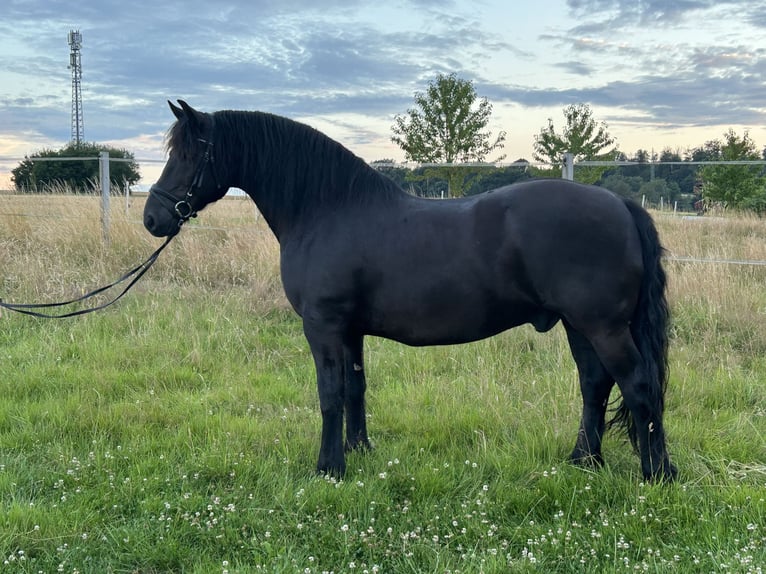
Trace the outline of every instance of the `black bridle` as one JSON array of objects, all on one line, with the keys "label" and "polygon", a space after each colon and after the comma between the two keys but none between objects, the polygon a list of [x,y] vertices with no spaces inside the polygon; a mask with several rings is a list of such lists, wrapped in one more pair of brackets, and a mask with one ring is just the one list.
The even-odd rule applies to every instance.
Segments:
[{"label": "black bridle", "polygon": [[[158,258],[160,254],[180,230],[181,226],[190,219],[197,216],[197,210],[192,206],[193,192],[202,187],[205,173],[209,167],[215,181],[217,189],[222,189],[214,169],[213,141],[200,138],[199,140],[206,146],[201,160],[196,169],[194,178],[190,184],[183,199],[179,200],[166,191],[154,185],[150,188],[150,195],[154,194],[164,205],[172,205],[172,210],[179,218],[178,230],[168,236],[160,247],[142,263],[115,281],[107,285],[96,289],[80,297],[63,302],[36,304],[25,304],[7,303],[0,299],[0,307],[22,314],[40,318],[66,318],[82,315],[101,310],[112,305],[122,298],[141,277],[145,274]],[[133,278],[120,293],[110,301],[96,306],[60,314],[51,314],[38,311],[42,309],[49,309],[63,307],[84,301],[102,293],[126,281]],[[214,127],[211,122],[211,134]]]},{"label": "black bridle", "polygon": [[[222,189],[215,170],[215,164],[213,152],[214,146],[212,139],[197,138],[205,146],[201,160],[196,169],[194,177],[188,187],[183,199],[179,200],[166,190],[155,184],[150,188],[149,194],[155,196],[164,207],[178,216],[179,220],[178,229],[189,219],[197,217],[197,210],[192,206],[193,192],[201,188],[204,181],[205,173],[209,168],[215,182],[217,191]],[[210,134],[213,135],[214,125],[214,120],[211,114]]]}]

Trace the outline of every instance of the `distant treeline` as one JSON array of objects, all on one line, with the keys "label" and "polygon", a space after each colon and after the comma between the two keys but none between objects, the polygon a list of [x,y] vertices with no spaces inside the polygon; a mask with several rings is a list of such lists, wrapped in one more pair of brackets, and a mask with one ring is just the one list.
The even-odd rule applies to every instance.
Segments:
[{"label": "distant treeline", "polygon": [[[704,185],[707,180],[709,190],[714,181],[724,179],[720,185],[736,188],[745,177],[761,192],[754,192],[754,199],[748,204],[741,207],[763,213],[766,206],[766,165],[726,165],[723,160],[709,160],[702,157],[690,156],[683,160],[676,154],[663,154],[661,159],[655,162],[620,159],[612,165],[596,166],[575,166],[575,180],[602,186],[620,195],[654,206],[662,204],[683,211],[700,211]],[[449,197],[448,182],[443,175],[445,169],[465,170],[464,195],[472,195],[528,179],[544,177],[561,178],[561,172],[557,169],[548,169],[531,164],[517,165],[525,160],[519,160],[513,164],[506,166],[441,167],[437,169],[422,167],[413,168],[389,161],[372,162],[373,167],[413,194],[425,197]],[[700,164],[708,161],[722,161],[718,165]]]}]

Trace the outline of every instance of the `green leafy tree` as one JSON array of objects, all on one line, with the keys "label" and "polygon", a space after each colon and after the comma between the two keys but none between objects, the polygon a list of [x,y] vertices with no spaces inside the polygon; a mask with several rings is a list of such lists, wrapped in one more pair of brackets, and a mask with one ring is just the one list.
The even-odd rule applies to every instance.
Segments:
[{"label": "green leafy tree", "polygon": [[[617,153],[614,139],[608,132],[608,127],[605,122],[596,122],[589,104],[580,103],[567,106],[562,110],[567,124],[560,135],[556,132],[552,119],[548,118],[548,125],[535,136],[533,154],[535,160],[549,164],[559,171],[563,166],[565,153],[573,153],[575,161],[592,160],[613,160]],[[604,167],[589,167],[576,169],[575,178],[579,181],[593,183],[599,180],[601,176],[608,168]]]},{"label": "green leafy tree", "polygon": [[[698,166],[691,164],[678,164],[683,161],[680,151],[665,147],[660,154],[659,159],[660,164],[655,167],[655,177],[665,179],[669,185],[675,184],[678,188],[680,194],[693,194],[696,186]],[[670,166],[668,162],[675,162]]]},{"label": "green leafy tree", "polygon": [[608,166],[597,181],[593,182],[600,186],[606,187],[611,190],[605,183],[608,179],[612,185],[618,185],[622,191],[626,190],[625,186],[621,184],[617,184],[620,178],[638,178],[644,181],[651,179],[652,173],[652,154],[646,150],[640,149],[631,157],[622,152],[617,151],[611,159],[621,162],[627,162],[627,165]]},{"label": "green leafy tree", "polygon": [[[756,165],[705,165],[701,171],[703,199],[708,202],[719,202],[724,205],[742,209],[751,209],[762,213],[766,207],[766,180],[762,173],[762,166]],[[706,150],[714,150],[715,159],[726,161],[747,160],[761,160],[761,154],[746,130],[742,138],[731,128],[725,133],[723,142],[716,140],[705,144]]]},{"label": "green leafy tree", "polygon": [[632,176],[617,172],[606,176],[602,179],[599,185],[608,189],[621,196],[636,200],[640,200],[640,192],[641,186],[645,184],[646,180],[640,176]]},{"label": "green leafy tree", "polygon": [[638,196],[644,198],[649,202],[656,205],[663,204],[667,206],[671,206],[680,193],[677,184],[674,182],[668,183],[665,179],[656,178],[642,184],[638,192]]},{"label": "green leafy tree", "polygon": [[[479,98],[471,81],[458,78],[454,73],[447,75],[441,74],[429,83],[426,93],[415,93],[415,106],[402,115],[397,115],[392,130],[394,134],[391,139],[404,151],[406,160],[421,163],[445,163],[452,164],[485,162],[490,153],[503,148],[507,132],[501,131],[495,138],[486,128],[491,116],[492,106],[486,98]],[[450,195],[458,196],[463,194],[466,180],[476,177],[482,168],[463,166],[428,168],[425,177],[445,179],[449,184]],[[492,161],[502,161],[503,155]]]},{"label": "green leafy tree", "polygon": [[636,164],[635,166],[628,166],[628,169],[625,173],[626,176],[637,176],[648,180],[653,177],[653,169],[652,162],[657,159],[655,154],[653,154],[647,150],[639,149],[630,160]]},{"label": "green leafy tree", "polygon": [[12,180],[17,190],[23,192],[32,192],[43,191],[53,186],[63,186],[78,192],[90,191],[99,177],[99,167],[97,159],[84,159],[80,161],[35,161],[40,158],[47,159],[74,158],[97,158],[102,151],[107,151],[111,159],[120,159],[129,161],[110,162],[110,184],[120,186],[126,183],[131,186],[140,180],[139,168],[132,153],[126,150],[90,143],[79,144],[71,143],[59,150],[43,150],[25,158],[12,172]]},{"label": "green leafy tree", "polygon": [[688,155],[690,160],[695,162],[704,161],[713,161],[720,160],[722,155],[721,148],[722,144],[720,140],[711,140],[700,146],[691,150]]}]

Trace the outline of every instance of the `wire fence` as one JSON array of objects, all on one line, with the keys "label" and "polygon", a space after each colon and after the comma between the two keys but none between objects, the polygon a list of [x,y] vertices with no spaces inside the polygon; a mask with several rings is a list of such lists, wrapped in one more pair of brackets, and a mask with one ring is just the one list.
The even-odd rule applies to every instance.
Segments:
[{"label": "wire fence", "polygon": [[[571,154],[565,154],[562,167],[524,161],[509,163],[416,164],[379,161],[369,164],[413,194],[428,197],[447,197],[455,195],[471,195],[533,177],[559,177],[600,185],[620,195],[627,196],[655,209],[672,209],[683,212],[695,212],[695,203],[701,198],[702,170],[717,165],[756,170],[766,179],[766,160],[700,161],[575,161]],[[15,192],[11,171],[23,162],[98,162],[98,157],[71,157],[17,158],[0,156],[0,193]],[[130,192],[146,192],[159,175],[165,159],[149,158],[137,159],[109,158],[109,164],[131,162],[137,165],[142,179],[132,186]]]}]

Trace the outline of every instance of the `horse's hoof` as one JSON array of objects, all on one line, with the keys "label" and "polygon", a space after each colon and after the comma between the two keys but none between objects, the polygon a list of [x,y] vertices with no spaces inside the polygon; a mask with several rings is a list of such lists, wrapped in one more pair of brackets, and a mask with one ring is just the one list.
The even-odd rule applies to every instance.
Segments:
[{"label": "horse's hoof", "polygon": [[678,472],[677,467],[668,461],[667,461],[653,472],[644,472],[644,478],[649,482],[661,484],[662,483],[671,483],[676,481],[678,477]]},{"label": "horse's hoof", "polygon": [[570,462],[575,465],[587,468],[600,468],[604,466],[604,459],[600,453],[594,454],[586,453],[578,451],[574,451],[570,457]]},{"label": "horse's hoof", "polygon": [[352,441],[346,441],[345,446],[345,451],[348,452],[356,451],[357,452],[366,452],[372,450],[373,446],[367,438]]},{"label": "horse's hoof", "polygon": [[332,462],[320,460],[316,466],[317,474],[338,479],[342,479],[346,471],[346,467],[345,460],[341,460],[340,462]]}]

